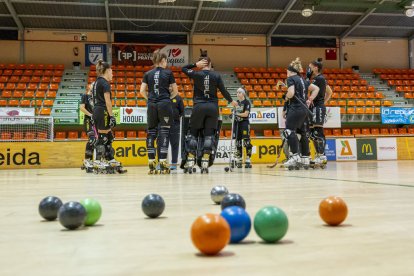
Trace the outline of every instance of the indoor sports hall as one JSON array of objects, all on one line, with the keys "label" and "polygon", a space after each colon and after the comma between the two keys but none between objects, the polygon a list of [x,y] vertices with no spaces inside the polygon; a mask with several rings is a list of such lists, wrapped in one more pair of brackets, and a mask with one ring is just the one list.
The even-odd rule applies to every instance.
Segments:
[{"label": "indoor sports hall", "polygon": [[[365,275],[414,275],[414,171],[414,1],[407,0],[104,0],[1,0],[0,9],[0,275]],[[215,118],[213,129],[205,126],[194,132],[196,123],[202,116]],[[158,106],[158,122],[153,126],[153,106]],[[203,115],[200,107],[208,105],[214,110]]]}]

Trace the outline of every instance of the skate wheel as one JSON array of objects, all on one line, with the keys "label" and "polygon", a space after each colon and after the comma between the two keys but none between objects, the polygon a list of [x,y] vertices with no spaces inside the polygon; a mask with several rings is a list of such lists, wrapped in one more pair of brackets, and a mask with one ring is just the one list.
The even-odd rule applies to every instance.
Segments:
[{"label": "skate wheel", "polygon": [[191,169],[187,171],[189,172],[187,173],[192,174],[193,171]]},{"label": "skate wheel", "polygon": [[196,173],[196,168],[192,168],[193,173]]},{"label": "skate wheel", "polygon": [[293,166],[289,166],[288,169],[290,171],[294,169],[294,167]]},{"label": "skate wheel", "polygon": [[226,167],[224,168],[225,172],[229,172],[230,168],[229,170],[229,167]]},{"label": "skate wheel", "polygon": [[307,170],[309,169],[309,166],[304,166],[304,169]]},{"label": "skate wheel", "polygon": [[83,164],[81,167],[81,170],[85,170],[85,166]]},{"label": "skate wheel", "polygon": [[296,165],[295,170],[300,170],[300,168],[301,167],[297,166]]}]

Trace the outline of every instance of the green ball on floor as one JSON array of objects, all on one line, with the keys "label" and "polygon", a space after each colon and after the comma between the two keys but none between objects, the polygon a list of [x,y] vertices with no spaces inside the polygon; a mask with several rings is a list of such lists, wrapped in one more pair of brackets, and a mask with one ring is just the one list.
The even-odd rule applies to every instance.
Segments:
[{"label": "green ball on floor", "polygon": [[288,219],[285,213],[282,209],[272,206],[268,206],[259,210],[256,214],[254,220],[254,228],[258,236],[266,242],[270,243],[274,243],[278,241],[284,237],[288,229]]},{"label": "green ball on floor", "polygon": [[102,213],[102,209],[100,204],[97,200],[88,198],[85,199],[80,201],[80,202],[86,210],[87,215],[86,218],[85,222],[85,226],[91,226],[97,223],[97,222],[100,218]]}]

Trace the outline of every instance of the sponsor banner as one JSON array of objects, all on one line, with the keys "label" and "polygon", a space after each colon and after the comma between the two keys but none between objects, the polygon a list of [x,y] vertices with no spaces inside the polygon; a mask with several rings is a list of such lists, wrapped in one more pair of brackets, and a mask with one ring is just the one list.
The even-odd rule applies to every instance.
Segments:
[{"label": "sponsor banner", "polygon": [[114,140],[113,147],[115,151],[115,159],[121,162],[123,166],[127,166],[146,165],[148,164],[147,150],[146,145],[146,140],[124,141],[118,141]]},{"label": "sponsor banner", "polygon": [[[113,107],[112,110],[113,114],[116,119],[116,123],[119,124],[120,124],[120,108],[118,107]],[[83,112],[79,111],[78,114],[79,112],[79,124],[83,124],[84,123],[84,119],[85,115]]]},{"label": "sponsor banner", "polygon": [[356,139],[336,139],[336,157],[337,161],[353,161],[357,160],[357,154]]},{"label": "sponsor banner", "polygon": [[360,160],[377,160],[377,146],[376,139],[357,139],[357,159]]},{"label": "sponsor banner", "polygon": [[276,108],[252,108],[250,113],[249,115],[249,119],[251,124],[277,124],[277,119]]},{"label": "sponsor banner", "polygon": [[377,138],[377,156],[378,160],[396,160],[397,158],[397,139],[395,138]]},{"label": "sponsor banner", "polygon": [[121,107],[120,110],[120,124],[147,124],[147,108],[135,107]]},{"label": "sponsor banner", "polygon": [[0,124],[34,124],[34,119],[30,118],[21,118],[24,117],[34,117],[35,113],[35,109],[33,108],[19,108],[7,107],[5,108],[0,108]]},{"label": "sponsor banner", "polygon": [[105,61],[107,60],[107,54],[106,45],[102,44],[85,44],[85,66],[90,67],[88,66],[95,65],[96,65],[99,59],[101,59]]},{"label": "sponsor banner", "polygon": [[189,50],[188,45],[144,45],[122,44],[112,44],[112,61],[114,65],[132,65],[151,66],[153,61],[151,61],[153,53],[156,49],[161,49],[161,52],[166,54],[167,58],[168,66],[183,66],[188,64]]},{"label": "sponsor banner", "polygon": [[336,143],[334,139],[328,139],[327,141],[326,139],[325,150],[325,156],[327,157],[328,161],[336,161]]},{"label": "sponsor banner", "polygon": [[0,169],[16,169],[39,168],[67,168],[76,167],[80,168],[84,156],[85,148],[85,141],[80,142],[42,142],[4,143],[0,143]]},{"label": "sponsor banner", "polygon": [[397,152],[398,160],[413,160],[414,158],[414,137],[398,137],[397,140]]},{"label": "sponsor banner", "polygon": [[391,107],[390,107],[382,107],[381,110],[381,119],[383,124],[414,124],[414,108]]},{"label": "sponsor banner", "polygon": [[[338,107],[327,107],[327,113],[326,120],[324,126],[324,128],[339,128],[341,127],[341,123],[340,108]],[[282,129],[286,127],[285,118],[283,118],[283,107],[279,107],[278,110],[278,120],[279,128],[283,128]]]},{"label": "sponsor banner", "polygon": [[281,155],[279,160],[279,164],[286,158],[283,152],[282,145],[282,139],[255,139],[251,141],[253,146],[253,151],[251,160],[253,164],[256,163],[275,163],[278,153],[281,152]]}]

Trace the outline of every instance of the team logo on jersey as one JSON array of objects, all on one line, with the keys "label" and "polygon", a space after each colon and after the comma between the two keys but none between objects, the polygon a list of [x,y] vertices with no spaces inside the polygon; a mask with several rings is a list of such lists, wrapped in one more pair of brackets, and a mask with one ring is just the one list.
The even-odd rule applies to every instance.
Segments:
[{"label": "team logo on jersey", "polygon": [[164,121],[168,124],[169,120],[169,117],[164,117]]}]

